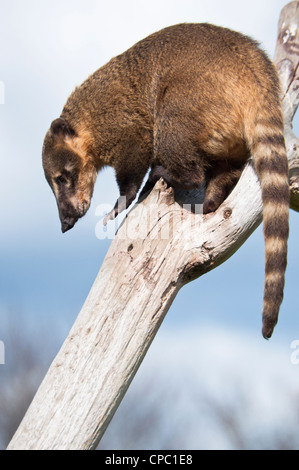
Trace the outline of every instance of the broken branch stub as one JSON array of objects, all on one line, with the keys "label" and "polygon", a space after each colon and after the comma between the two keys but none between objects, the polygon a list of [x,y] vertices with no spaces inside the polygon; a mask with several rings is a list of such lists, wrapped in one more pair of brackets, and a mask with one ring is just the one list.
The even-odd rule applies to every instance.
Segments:
[{"label": "broken branch stub", "polygon": [[298,138],[294,135],[292,123],[295,114],[298,107],[299,99],[299,29],[298,25],[299,21],[299,1],[293,1],[285,6],[282,10],[279,20],[278,31],[278,37],[274,57],[274,61],[276,65],[280,78],[282,90],[282,102],[285,124],[285,137],[289,161],[290,175],[290,206],[294,211],[299,211],[299,161],[298,157],[299,153],[299,143]]}]

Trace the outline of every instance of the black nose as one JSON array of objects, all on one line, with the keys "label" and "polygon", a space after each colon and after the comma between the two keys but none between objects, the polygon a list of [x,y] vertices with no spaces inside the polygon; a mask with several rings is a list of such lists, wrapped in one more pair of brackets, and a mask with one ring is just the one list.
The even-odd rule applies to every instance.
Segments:
[{"label": "black nose", "polygon": [[71,229],[74,225],[75,224],[71,224],[67,222],[63,222],[61,225],[62,234],[63,233],[64,233]]},{"label": "black nose", "polygon": [[69,230],[74,226],[77,221],[79,217],[76,210],[75,209],[72,205],[66,202],[61,202],[58,204],[59,216],[61,223],[61,227],[62,233],[64,233]]},{"label": "black nose", "polygon": [[62,233],[64,233],[72,228],[75,224],[78,219],[76,218],[67,217],[61,220],[61,227]]}]

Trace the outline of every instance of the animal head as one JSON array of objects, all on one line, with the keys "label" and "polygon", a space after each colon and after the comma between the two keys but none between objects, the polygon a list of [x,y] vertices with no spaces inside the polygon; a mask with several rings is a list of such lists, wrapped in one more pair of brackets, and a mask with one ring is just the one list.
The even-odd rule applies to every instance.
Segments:
[{"label": "animal head", "polygon": [[64,119],[58,118],[52,122],[51,126],[45,137],[43,148],[43,166],[46,178],[56,198],[61,224],[61,228],[63,233],[72,228],[79,218],[85,215],[89,207],[97,174],[97,170],[88,152],[85,139],[74,131]]}]

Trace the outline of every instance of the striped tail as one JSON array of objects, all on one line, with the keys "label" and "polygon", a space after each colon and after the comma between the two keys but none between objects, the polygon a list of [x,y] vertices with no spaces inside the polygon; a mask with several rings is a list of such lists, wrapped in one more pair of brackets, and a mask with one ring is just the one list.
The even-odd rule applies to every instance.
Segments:
[{"label": "striped tail", "polygon": [[265,246],[265,278],[263,312],[263,326],[262,330],[263,336],[267,339],[271,337],[278,318],[279,311],[283,296],[285,272],[287,263],[287,243],[289,231],[289,197],[288,162],[283,131],[283,118],[276,113],[276,117],[261,118],[257,123],[251,139],[252,144],[251,148],[257,173],[261,184],[262,193]]}]

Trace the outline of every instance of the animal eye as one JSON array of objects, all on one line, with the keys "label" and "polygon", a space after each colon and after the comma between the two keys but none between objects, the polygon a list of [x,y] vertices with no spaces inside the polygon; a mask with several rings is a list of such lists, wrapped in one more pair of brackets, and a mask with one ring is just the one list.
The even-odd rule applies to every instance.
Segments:
[{"label": "animal eye", "polygon": [[56,183],[59,184],[66,184],[67,182],[67,178],[63,175],[61,175],[56,178],[55,179]]}]

